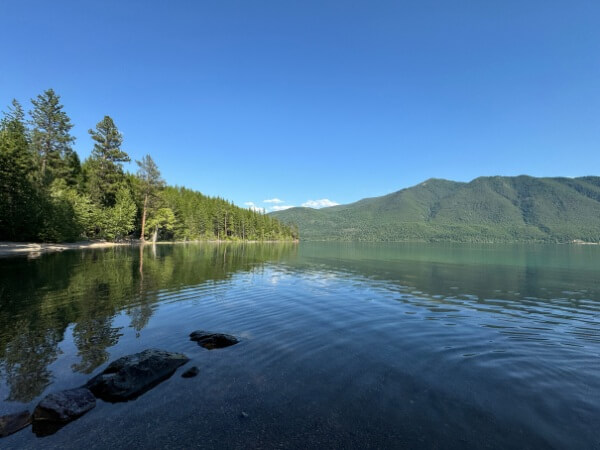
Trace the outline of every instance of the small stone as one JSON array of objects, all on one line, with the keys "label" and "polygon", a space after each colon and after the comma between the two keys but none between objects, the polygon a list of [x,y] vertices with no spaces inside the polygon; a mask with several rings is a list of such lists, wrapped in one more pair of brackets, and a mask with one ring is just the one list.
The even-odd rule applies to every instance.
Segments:
[{"label": "small stone", "polygon": [[195,365],[184,372],[183,373],[181,376],[184,378],[191,378],[197,376],[199,372],[199,370]]},{"label": "small stone", "polygon": [[26,410],[21,412],[14,414],[5,415],[0,417],[0,437],[5,437],[10,435],[28,426],[31,422],[31,414]]},{"label": "small stone", "polygon": [[36,435],[41,436],[45,436],[54,433],[63,426],[72,421],[80,417],[96,406],[95,397],[89,389],[85,388],[77,388],[51,394],[45,397],[38,405],[34,411],[33,416],[33,430]]},{"label": "small stone", "polygon": [[249,417],[249,414],[247,412],[243,411],[240,414],[240,418],[244,419]]},{"label": "small stone", "polygon": [[190,333],[190,340],[197,342],[199,345],[208,350],[217,349],[228,347],[239,343],[239,339],[234,336],[226,334],[219,333],[215,333],[198,330]]}]

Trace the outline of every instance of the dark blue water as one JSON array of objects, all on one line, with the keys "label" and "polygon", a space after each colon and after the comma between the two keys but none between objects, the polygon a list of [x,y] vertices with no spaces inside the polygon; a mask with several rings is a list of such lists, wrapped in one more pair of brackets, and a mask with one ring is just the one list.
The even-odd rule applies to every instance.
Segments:
[{"label": "dark blue water", "polygon": [[[424,244],[301,244],[261,245],[182,245],[66,252],[34,258],[0,258],[0,415],[31,408],[48,393],[81,385],[115,358],[151,347],[186,353],[193,360],[169,379],[131,403],[107,404],[100,401],[95,409],[47,438],[36,438],[29,428],[0,441],[0,448],[99,448],[128,446],[134,448],[502,448],[600,448],[600,246],[491,246]],[[239,335],[241,344],[210,352],[189,341],[188,334],[199,328]],[[198,378],[182,379],[179,373],[194,364],[200,368]]]}]

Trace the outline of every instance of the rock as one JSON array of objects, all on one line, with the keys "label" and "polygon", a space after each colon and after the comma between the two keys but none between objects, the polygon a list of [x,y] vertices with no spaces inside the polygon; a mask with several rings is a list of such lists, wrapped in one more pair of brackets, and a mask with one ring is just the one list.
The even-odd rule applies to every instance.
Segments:
[{"label": "rock", "polygon": [[33,421],[47,421],[67,423],[81,416],[95,407],[96,402],[94,396],[90,390],[85,388],[78,388],[67,390],[51,394],[45,397],[38,405],[34,411],[33,416]]},{"label": "rock", "polygon": [[51,394],[45,397],[37,406],[33,413],[33,430],[36,435],[41,436],[52,434],[68,423],[80,417],[96,406],[96,401],[94,396],[90,390],[86,388],[77,388]]},{"label": "rock", "polygon": [[5,437],[10,435],[28,426],[31,422],[31,414],[26,410],[21,412],[14,414],[5,415],[0,417],[0,437]]},{"label": "rock", "polygon": [[114,361],[100,374],[88,381],[86,385],[96,397],[109,402],[119,402],[131,400],[136,398],[170,377],[176,369],[187,362],[189,358],[182,354],[153,349],[148,349],[139,353],[122,357]]},{"label": "rock", "polygon": [[245,419],[249,417],[249,414],[247,412],[243,411],[242,411],[239,416],[241,419]]},{"label": "rock", "polygon": [[184,378],[189,378],[197,376],[199,372],[199,369],[195,366],[194,366],[184,372],[181,376]]},{"label": "rock", "polygon": [[240,340],[234,336],[226,334],[218,333],[214,333],[198,330],[190,333],[190,340],[195,341],[204,348],[209,350],[223,348],[237,344]]}]

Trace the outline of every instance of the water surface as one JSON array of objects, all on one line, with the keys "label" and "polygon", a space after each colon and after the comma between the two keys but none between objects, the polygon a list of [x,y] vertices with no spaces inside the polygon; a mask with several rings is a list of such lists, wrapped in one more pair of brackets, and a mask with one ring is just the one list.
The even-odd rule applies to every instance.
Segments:
[{"label": "water surface", "polygon": [[[115,358],[151,347],[186,353],[192,360],[168,380],[131,403],[109,404],[99,401],[95,409],[50,437],[38,438],[28,429],[0,441],[0,448],[130,447],[137,448],[366,448],[600,448],[600,246],[300,243],[295,244],[169,245],[62,252],[29,259],[24,257],[0,259],[0,415],[33,407],[48,393],[81,385]],[[210,352],[189,341],[189,332],[198,329],[230,333],[242,338],[240,345]],[[201,368],[197,378],[182,379],[179,373],[194,364]]]}]

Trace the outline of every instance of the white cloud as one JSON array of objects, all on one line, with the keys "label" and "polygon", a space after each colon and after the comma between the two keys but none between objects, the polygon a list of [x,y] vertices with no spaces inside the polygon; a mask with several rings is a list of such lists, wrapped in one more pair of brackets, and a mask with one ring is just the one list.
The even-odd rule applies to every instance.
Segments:
[{"label": "white cloud", "polygon": [[318,200],[309,200],[301,205],[304,207],[306,207],[318,209],[320,208],[334,206],[339,205],[339,203],[332,201],[328,199],[322,199]]},{"label": "white cloud", "polygon": [[263,200],[264,203],[268,203],[279,204],[284,203],[284,201],[278,198],[273,198],[271,199]]},{"label": "white cloud", "polygon": [[277,206],[277,205],[270,208],[273,211],[280,211],[295,207],[292,205],[281,205]]},{"label": "white cloud", "polygon": [[263,212],[264,212],[264,208],[257,206],[254,202],[248,201],[250,202],[245,202],[244,205],[245,205],[250,209],[254,211]]}]

